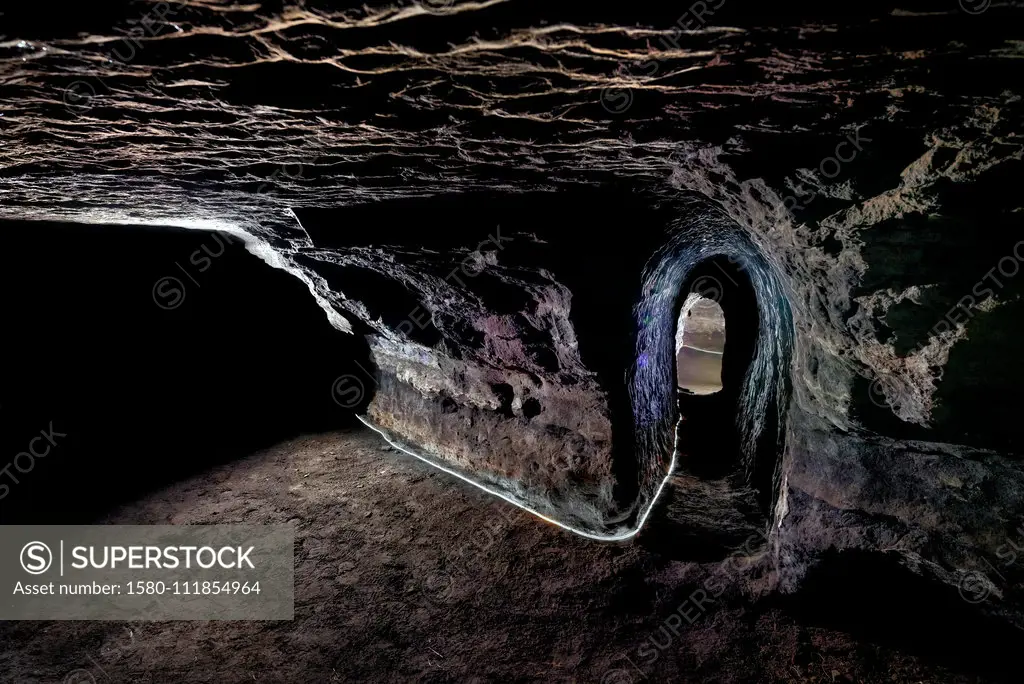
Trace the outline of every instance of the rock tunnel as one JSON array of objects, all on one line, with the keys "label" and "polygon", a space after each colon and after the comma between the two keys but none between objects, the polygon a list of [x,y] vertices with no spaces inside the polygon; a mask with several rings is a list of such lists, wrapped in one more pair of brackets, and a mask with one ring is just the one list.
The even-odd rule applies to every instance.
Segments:
[{"label": "rock tunnel", "polygon": [[[322,427],[323,398],[379,435],[396,460],[414,457],[450,480],[612,550],[645,544],[671,562],[719,562],[755,535],[756,569],[733,582],[745,596],[797,595],[852,558],[953,599],[966,593],[969,614],[1024,629],[1024,571],[1005,552],[1024,514],[1022,325],[1021,78],[1020,3],[959,3],[938,9],[919,3],[866,3],[770,8],[729,1],[678,7],[492,0],[335,7],[328,3],[237,4],[181,0],[118,3],[45,21],[24,7],[3,15],[0,213],[14,236],[59,220],[62,243],[76,245],[67,228],[222,237],[289,285],[324,327],[274,314],[311,341],[307,348],[282,331],[247,349],[294,405],[280,399],[281,435]],[[303,355],[331,360],[332,377],[284,381],[290,363]],[[174,308],[175,283],[163,282],[150,293],[159,308]],[[191,267],[222,256],[206,241]],[[235,313],[257,318],[260,302],[246,300]]]},{"label": "rock tunnel", "polygon": [[[693,468],[712,461],[760,492],[764,504],[771,500],[782,439],[793,327],[787,295],[775,268],[728,218],[697,198],[653,211],[645,198],[625,190],[606,189],[551,197],[488,194],[396,202],[388,209],[373,205],[374,220],[388,226],[388,246],[370,243],[371,236],[342,233],[336,226],[365,224],[367,208],[296,213],[313,246],[296,260],[347,298],[342,307],[368,326],[365,331],[371,351],[372,377],[351,379],[373,393],[364,420],[396,443],[578,533],[610,540],[628,538],[638,531],[676,459],[675,321],[687,293],[697,288],[720,299],[733,325],[723,379],[727,387],[707,416],[721,425],[723,439],[716,455],[693,456]],[[599,239],[604,226],[636,220],[664,221],[663,229],[628,244]],[[630,335],[607,335],[615,324],[634,332]],[[571,206],[575,226],[562,223],[565,209]],[[356,289],[344,291],[347,276]]]}]

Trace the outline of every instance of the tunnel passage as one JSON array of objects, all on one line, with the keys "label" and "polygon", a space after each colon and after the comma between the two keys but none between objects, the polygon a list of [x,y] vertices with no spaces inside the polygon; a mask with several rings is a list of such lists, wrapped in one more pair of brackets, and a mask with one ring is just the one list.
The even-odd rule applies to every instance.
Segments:
[{"label": "tunnel passage", "polygon": [[[736,469],[741,460],[741,441],[737,419],[744,381],[754,355],[759,323],[756,299],[748,276],[734,263],[723,257],[714,257],[697,266],[683,290],[687,294],[681,305],[676,334],[678,340],[681,327],[684,340],[691,339],[708,347],[720,344],[721,354],[693,354],[693,347],[677,347],[675,377],[698,381],[691,384],[698,392],[680,386],[678,394],[679,420],[677,448],[678,466],[687,472],[706,478],[725,477]],[[703,330],[686,332],[686,320],[693,321],[695,309],[699,320],[702,313],[711,321]],[[718,368],[718,391],[711,391],[710,377]],[[713,367],[687,371],[683,363]],[[719,332],[714,328],[716,311],[723,328]]]},{"label": "tunnel passage", "polygon": [[[723,316],[730,321],[721,390],[708,414],[722,425],[704,432],[720,452],[715,458],[695,448],[685,466],[747,483],[765,472],[764,500],[771,500],[779,419],[769,415],[782,410],[791,336],[788,303],[775,270],[751,242],[749,234],[700,197],[662,203],[619,187],[565,193],[454,195],[296,213],[313,244],[299,259],[346,296],[336,304],[374,329],[366,336],[377,371],[377,391],[365,417],[377,428],[438,467],[447,468],[494,493],[597,539],[623,539],[638,530],[666,485],[679,413],[675,356],[676,321],[687,291],[708,284],[712,272],[724,284]],[[640,232],[630,241],[590,240],[590,226],[633,225],[639,221],[665,230]],[[371,220],[388,228],[384,236],[338,228]],[[572,205],[577,220],[566,227],[562,209]],[[368,286],[357,281],[369,270],[380,275]],[[446,226],[444,231],[421,230],[432,222]]]},{"label": "tunnel passage", "polygon": [[[9,254],[17,257],[18,266],[0,274],[0,306],[8,332],[0,374],[0,468],[17,461],[0,483],[0,523],[58,524],[91,522],[113,508],[177,480],[228,463],[295,436],[361,425],[354,418],[373,398],[372,362],[364,338],[335,330],[301,281],[250,253],[241,239],[228,233],[160,227],[1,221]],[[31,458],[26,449],[34,437],[52,429],[54,442],[45,457]]]},{"label": "tunnel passage", "polygon": [[[647,481],[655,481],[672,466],[683,477],[720,481],[719,490],[748,493],[764,521],[777,493],[776,472],[783,446],[784,424],[789,394],[793,323],[787,291],[776,267],[750,239],[749,234],[714,207],[697,200],[674,221],[671,237],[649,261],[643,275],[643,296],[634,309],[637,327],[636,360],[632,375],[631,392],[638,455]],[[719,303],[726,323],[720,391],[703,396],[679,391],[676,341],[679,316],[692,294]],[[700,498],[703,494],[696,490],[682,495]]]},{"label": "tunnel passage", "polygon": [[[627,188],[603,187],[559,192],[455,194],[342,207],[332,210],[300,210],[296,213],[313,244],[304,262],[346,297],[337,304],[376,328],[367,338],[379,372],[378,391],[367,413],[373,424],[437,466],[453,468],[470,480],[577,530],[593,532],[603,539],[631,534],[664,475],[651,482],[639,477],[628,388],[624,375],[633,360],[632,310],[640,290],[638,275],[664,236],[653,231],[626,242],[592,239],[592,227],[631,224],[667,225],[675,211]],[[383,297],[384,288],[356,282],[369,268],[402,287],[401,296]],[[380,233],[339,230],[339,226],[372,224],[388,228]],[[572,206],[574,220],[567,225],[563,211]],[[444,230],[424,230],[424,225],[444,225]]]}]

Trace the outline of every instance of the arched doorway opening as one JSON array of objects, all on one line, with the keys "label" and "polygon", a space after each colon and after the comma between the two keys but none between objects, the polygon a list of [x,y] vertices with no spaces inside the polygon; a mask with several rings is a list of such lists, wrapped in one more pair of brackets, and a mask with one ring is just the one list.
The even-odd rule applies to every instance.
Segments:
[{"label": "arched doorway opening", "polygon": [[677,398],[680,417],[678,451],[680,465],[691,474],[706,478],[737,476],[742,472],[742,445],[737,419],[746,376],[755,353],[759,330],[759,321],[756,296],[749,276],[735,263],[724,257],[714,257],[695,267],[682,292],[676,331],[676,366]]},{"label": "arched doorway opening", "polygon": [[[656,492],[667,465],[671,473],[667,519],[679,522],[687,531],[718,538],[726,547],[747,529],[767,529],[780,491],[780,458],[785,449],[786,417],[790,393],[790,369],[794,329],[788,289],[775,264],[751,241],[748,233],[714,208],[705,207],[688,219],[681,220],[670,240],[646,263],[642,280],[642,296],[633,310],[637,327],[636,360],[629,379],[636,449],[640,455],[641,481],[652,494]],[[704,395],[679,390],[678,322],[693,294],[718,304],[725,324],[719,390]]]},{"label": "arched doorway opening", "polygon": [[722,390],[722,360],[726,337],[724,312],[718,303],[697,293],[690,293],[684,303],[677,322],[676,335],[676,356],[677,384],[681,392],[697,395],[710,395]]}]

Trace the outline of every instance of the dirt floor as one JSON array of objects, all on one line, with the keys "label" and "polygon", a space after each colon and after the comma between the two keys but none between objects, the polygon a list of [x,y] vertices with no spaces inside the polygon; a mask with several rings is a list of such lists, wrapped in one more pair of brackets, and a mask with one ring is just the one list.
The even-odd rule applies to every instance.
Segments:
[{"label": "dirt floor", "polygon": [[395,682],[595,682],[615,684],[650,681],[723,682],[969,682],[994,681],[926,662],[923,658],[823,627],[801,624],[783,607],[721,598],[696,608],[684,603],[706,579],[723,568],[722,562],[699,564],[673,560],[644,538],[623,545],[591,542],[566,533],[390,448],[372,431],[361,429],[298,438],[174,485],[112,513],[100,523],[296,523],[295,619],[285,622],[10,622],[0,624],[0,682],[117,682],[336,682],[361,680]]}]

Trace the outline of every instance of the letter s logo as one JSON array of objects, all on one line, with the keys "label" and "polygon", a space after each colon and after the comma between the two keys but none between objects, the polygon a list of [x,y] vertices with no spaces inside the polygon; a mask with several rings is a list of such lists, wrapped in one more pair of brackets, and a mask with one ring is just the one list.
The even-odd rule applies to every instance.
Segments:
[{"label": "letter s logo", "polygon": [[20,560],[23,569],[30,574],[35,575],[39,575],[47,571],[50,567],[52,563],[52,553],[47,545],[41,542],[33,541],[25,545],[21,551]]}]

